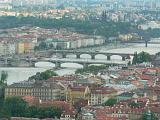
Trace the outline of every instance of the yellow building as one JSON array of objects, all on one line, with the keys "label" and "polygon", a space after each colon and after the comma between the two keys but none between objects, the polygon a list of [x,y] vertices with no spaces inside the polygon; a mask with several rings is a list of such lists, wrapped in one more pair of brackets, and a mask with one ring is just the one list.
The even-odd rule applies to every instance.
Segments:
[{"label": "yellow building", "polygon": [[128,41],[132,39],[134,37],[130,34],[121,34],[120,36],[119,34],[119,39],[123,41]]},{"label": "yellow building", "polygon": [[30,42],[20,42],[16,44],[18,45],[17,46],[16,53],[20,54],[29,53],[34,50],[34,45],[35,47],[34,43]]},{"label": "yellow building", "polygon": [[72,104],[73,104],[80,99],[87,99],[88,100],[89,99],[89,95],[90,91],[88,87],[81,86],[77,86],[75,87],[68,87],[66,97],[67,101],[68,101]]},{"label": "yellow building", "polygon": [[24,43],[22,42],[23,43],[19,42],[21,43],[17,43],[17,46],[16,53],[21,54],[25,53],[24,52]]}]

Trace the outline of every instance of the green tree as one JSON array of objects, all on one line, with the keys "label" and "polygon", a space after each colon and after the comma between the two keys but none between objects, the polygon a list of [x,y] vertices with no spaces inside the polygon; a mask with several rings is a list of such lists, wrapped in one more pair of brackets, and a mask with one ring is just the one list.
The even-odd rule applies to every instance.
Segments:
[{"label": "green tree", "polygon": [[137,64],[145,62],[151,62],[152,59],[150,54],[146,52],[143,51],[139,53],[140,54],[135,53],[132,63],[135,64]]},{"label": "green tree", "polygon": [[158,119],[153,112],[144,112],[142,116],[142,119],[140,120],[158,120]]},{"label": "green tree", "polygon": [[39,108],[35,106],[31,106],[27,108],[25,115],[27,117],[32,117],[35,118],[33,117],[38,118],[40,117],[39,114]]},{"label": "green tree", "polygon": [[7,84],[8,73],[4,71],[2,71],[1,74],[0,85],[3,84]]},{"label": "green tree", "polygon": [[46,118],[56,118],[54,117],[60,118],[60,117],[62,113],[62,109],[61,108],[53,107],[49,107],[45,108],[40,108],[39,110],[39,114],[41,119]]},{"label": "green tree", "polygon": [[135,101],[132,102],[131,103],[130,101],[129,106],[134,107],[140,107],[142,105],[140,103],[136,103]]},{"label": "green tree", "polygon": [[25,116],[31,118],[31,117],[42,118],[40,119],[47,118],[60,118],[60,117],[62,113],[63,109],[62,109],[59,107],[43,107],[45,108],[40,107],[40,108],[35,106],[31,106],[27,108]]},{"label": "green tree", "polygon": [[40,50],[46,50],[48,47],[46,43],[47,42],[41,42],[38,47]]},{"label": "green tree", "polygon": [[107,100],[104,104],[106,106],[112,106],[117,103],[117,99],[113,98],[111,98]]},{"label": "green tree", "polygon": [[52,70],[46,70],[46,71],[39,73],[41,72],[37,72],[36,75],[31,76],[29,79],[30,80],[34,80],[32,79],[39,80],[46,80],[52,77],[53,76],[57,76],[57,74]]},{"label": "green tree", "polygon": [[23,117],[25,114],[25,112],[27,108],[27,104],[22,98],[18,97],[9,97],[5,99],[4,104],[4,110],[7,110],[5,111],[11,115],[11,116],[16,117]]},{"label": "green tree", "polygon": [[8,113],[3,109],[0,108],[0,119],[5,118],[6,119],[10,119],[10,117],[9,113]]}]

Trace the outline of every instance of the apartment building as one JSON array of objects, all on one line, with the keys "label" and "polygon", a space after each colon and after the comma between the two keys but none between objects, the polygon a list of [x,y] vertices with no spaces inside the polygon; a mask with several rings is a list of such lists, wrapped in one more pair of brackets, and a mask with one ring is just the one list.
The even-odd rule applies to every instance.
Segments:
[{"label": "apartment building", "polygon": [[61,86],[54,83],[53,83],[46,81],[22,81],[24,82],[14,83],[13,84],[6,87],[5,90],[5,99],[6,97],[17,96],[23,97],[26,96],[32,96],[38,98],[42,100],[58,100],[65,96],[64,92],[64,88]]}]

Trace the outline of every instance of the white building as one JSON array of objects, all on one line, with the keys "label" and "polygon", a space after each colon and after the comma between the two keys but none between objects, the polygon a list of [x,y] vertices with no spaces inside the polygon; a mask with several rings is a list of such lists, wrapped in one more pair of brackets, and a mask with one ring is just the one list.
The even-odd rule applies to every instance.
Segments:
[{"label": "white building", "polygon": [[0,43],[0,55],[10,55],[8,54],[12,55],[10,54],[15,54],[16,50],[16,45],[11,43]]},{"label": "white building", "polygon": [[151,21],[145,24],[139,25],[139,27],[138,25],[139,29],[146,30],[150,28],[153,29],[159,29],[160,27],[160,23],[155,21]]}]

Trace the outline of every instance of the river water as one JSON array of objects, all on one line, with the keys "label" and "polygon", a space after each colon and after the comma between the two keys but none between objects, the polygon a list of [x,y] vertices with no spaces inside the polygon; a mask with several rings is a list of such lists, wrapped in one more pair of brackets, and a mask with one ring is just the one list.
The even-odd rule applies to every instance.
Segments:
[{"label": "river water", "polygon": [[[4,71],[8,72],[8,76],[7,81],[8,84],[12,84],[12,83],[21,81],[26,80],[31,76],[36,74],[37,72],[41,72],[54,67],[54,65],[50,63],[40,62],[42,63],[37,63],[37,67],[35,68],[25,67],[27,68],[18,68],[12,67],[14,68],[8,67],[1,67],[0,70],[0,74],[3,70]],[[131,44],[133,45],[129,45],[113,48],[109,48],[105,46],[103,47],[96,48],[96,50],[109,52],[122,53],[131,53],[144,51],[150,53],[150,54],[154,54],[158,52],[160,52],[160,44],[149,44],[147,48],[146,48],[144,44]],[[63,66],[61,66],[65,68],[58,70],[56,70],[57,74],[62,75],[70,74],[74,74],[75,70],[78,68],[82,68],[82,66],[77,64],[69,63],[65,63],[67,64],[63,64]],[[102,55],[98,55],[97,54],[96,59],[106,59],[106,56]],[[111,56],[114,57],[110,59],[120,60],[122,58],[119,56]],[[82,55],[81,57],[83,58],[90,59],[90,56],[86,55]],[[74,58],[76,56],[71,55],[69,56],[66,57]],[[87,48],[84,50],[90,50],[95,48]]]}]

